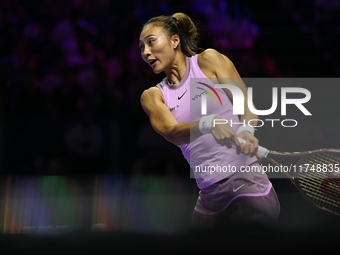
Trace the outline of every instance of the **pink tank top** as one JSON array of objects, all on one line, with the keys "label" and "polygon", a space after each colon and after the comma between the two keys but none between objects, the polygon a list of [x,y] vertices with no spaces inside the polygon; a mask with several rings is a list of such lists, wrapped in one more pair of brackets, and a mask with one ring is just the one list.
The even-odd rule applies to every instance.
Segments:
[{"label": "pink tank top", "polygon": [[[222,118],[233,124],[232,127],[236,134],[240,121],[237,115],[233,115],[232,108],[232,104],[226,93],[221,88],[214,88],[215,84],[205,76],[199,67],[197,60],[197,55],[186,58],[186,71],[180,83],[170,85],[166,77],[156,86],[161,89],[164,97],[165,103],[172,113],[178,122],[187,122],[198,121],[203,116],[201,113],[201,104],[202,96],[205,95],[207,104],[207,115],[213,114],[217,114]],[[221,180],[229,177],[241,168],[246,166],[256,161],[256,158],[251,158],[243,154],[237,155],[235,145],[230,150],[225,146],[217,144],[212,134],[205,134],[188,144],[184,144],[179,146],[184,156],[190,165],[194,174],[198,186],[201,190]]]}]

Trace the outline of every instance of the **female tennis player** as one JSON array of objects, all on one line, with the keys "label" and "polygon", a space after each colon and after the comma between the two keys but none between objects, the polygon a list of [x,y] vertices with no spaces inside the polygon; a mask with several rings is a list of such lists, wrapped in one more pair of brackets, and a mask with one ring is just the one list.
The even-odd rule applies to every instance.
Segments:
[{"label": "female tennis player", "polygon": [[[275,191],[266,174],[261,171],[261,167],[258,162],[261,158],[257,151],[259,142],[254,135],[254,128],[246,123],[250,120],[257,119],[257,116],[250,112],[245,99],[244,115],[233,115],[232,104],[233,95],[230,90],[223,88],[215,88],[215,84],[232,84],[241,90],[247,99],[247,89],[230,59],[213,49],[207,49],[198,55],[197,38],[198,34],[197,29],[191,18],[182,13],[176,13],[171,16],[161,16],[152,18],[144,25],[140,35],[139,44],[142,58],[153,70],[157,74],[163,72],[167,75],[159,84],[144,91],[141,96],[141,105],[149,117],[152,127],[166,139],[179,147],[193,170],[196,181],[200,191],[194,210],[192,220],[195,226],[202,227],[219,227],[238,220],[245,221],[257,221],[278,220],[280,206]],[[201,101],[205,95],[207,114],[202,115]],[[240,144],[237,137],[247,140],[245,144]],[[215,104],[218,98],[220,104]],[[257,122],[251,122],[254,127]]]}]

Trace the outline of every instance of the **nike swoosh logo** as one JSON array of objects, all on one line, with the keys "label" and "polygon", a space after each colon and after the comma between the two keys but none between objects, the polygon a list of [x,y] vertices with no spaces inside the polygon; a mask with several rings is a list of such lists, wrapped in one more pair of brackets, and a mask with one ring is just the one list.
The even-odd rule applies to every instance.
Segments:
[{"label": "nike swoosh logo", "polygon": [[243,185],[242,185],[235,189],[236,188],[233,188],[233,192],[236,192],[237,191],[245,185],[244,183]]},{"label": "nike swoosh logo", "polygon": [[187,90],[181,95],[183,96],[178,97],[178,101],[179,100],[184,96],[187,91]]}]

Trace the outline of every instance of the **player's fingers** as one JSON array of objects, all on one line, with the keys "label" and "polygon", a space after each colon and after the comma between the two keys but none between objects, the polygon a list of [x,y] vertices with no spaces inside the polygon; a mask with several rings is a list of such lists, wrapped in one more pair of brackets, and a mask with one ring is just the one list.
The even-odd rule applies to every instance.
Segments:
[{"label": "player's fingers", "polygon": [[237,152],[237,154],[240,154],[241,150],[241,144],[236,136],[232,136],[231,139],[233,144],[235,144]]},{"label": "player's fingers", "polygon": [[255,141],[250,144],[251,145],[250,148],[250,155],[251,157],[255,156],[258,149],[259,143],[260,142],[256,139]]},{"label": "player's fingers", "polygon": [[230,138],[225,138],[225,143],[228,149],[230,149],[232,146],[232,142]]},{"label": "player's fingers", "polygon": [[250,142],[247,140],[243,149],[243,154],[248,155],[249,155],[250,151]]},{"label": "player's fingers", "polygon": [[260,163],[262,160],[262,158],[260,154],[259,155],[259,151],[258,153],[257,151],[255,155],[257,159]]},{"label": "player's fingers", "polygon": [[246,140],[244,143],[243,140],[240,144],[240,152],[242,152],[242,154],[245,154]]},{"label": "player's fingers", "polygon": [[252,145],[254,144],[250,144],[250,151],[249,155],[250,157],[254,157],[256,155],[258,148],[259,147]]},{"label": "player's fingers", "polygon": [[224,140],[223,137],[222,138],[219,132],[214,132],[216,131],[212,130],[212,134],[216,142],[217,143],[221,145],[222,146],[226,145]]},{"label": "player's fingers", "polygon": [[230,139],[231,138],[225,137],[221,137],[219,136],[215,138],[216,142],[222,146],[226,146],[229,150],[232,146],[232,143]]}]

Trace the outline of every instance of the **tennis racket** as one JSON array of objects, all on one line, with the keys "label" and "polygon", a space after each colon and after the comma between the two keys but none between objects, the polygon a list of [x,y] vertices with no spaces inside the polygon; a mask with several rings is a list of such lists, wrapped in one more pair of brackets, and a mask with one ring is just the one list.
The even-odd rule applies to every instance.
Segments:
[{"label": "tennis racket", "polygon": [[[271,151],[259,145],[258,151],[262,158],[265,158],[273,164],[281,168],[282,170],[282,165],[273,158],[286,157],[292,157],[297,158],[296,165],[288,171],[282,171],[293,183],[306,200],[318,208],[339,216],[340,214],[340,149],[323,149],[301,152],[283,152]],[[245,139],[237,138],[241,143],[245,143]]]}]

